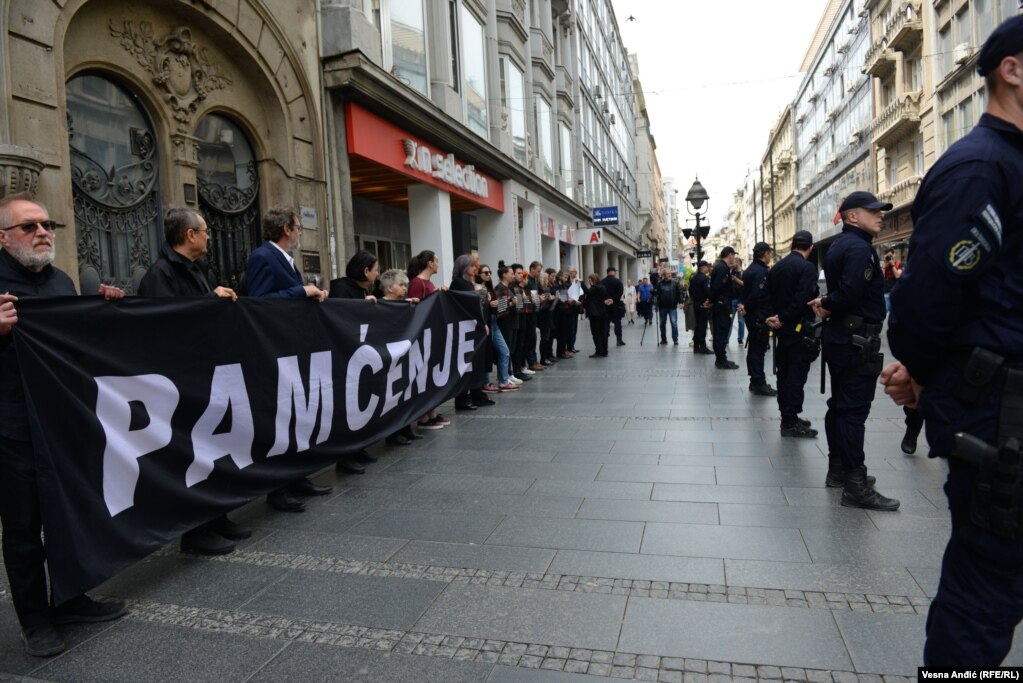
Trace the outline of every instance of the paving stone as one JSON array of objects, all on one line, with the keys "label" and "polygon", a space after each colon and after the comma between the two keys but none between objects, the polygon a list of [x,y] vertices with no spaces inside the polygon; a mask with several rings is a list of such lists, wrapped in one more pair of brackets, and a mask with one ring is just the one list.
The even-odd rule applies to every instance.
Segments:
[{"label": "paving stone", "polygon": [[659,672],[657,680],[661,683],[682,683],[683,679],[683,673],[679,671],[667,671],[663,670]]}]

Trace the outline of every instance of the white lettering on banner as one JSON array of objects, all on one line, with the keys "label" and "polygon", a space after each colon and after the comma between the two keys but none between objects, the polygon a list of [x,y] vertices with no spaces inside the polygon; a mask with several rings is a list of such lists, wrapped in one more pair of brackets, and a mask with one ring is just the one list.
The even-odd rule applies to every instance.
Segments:
[{"label": "white lettering on banner", "polygon": [[485,177],[475,171],[475,167],[471,164],[463,166],[458,164],[453,154],[436,153],[428,147],[406,138],[402,143],[406,153],[406,158],[404,164],[414,170],[483,198],[489,198],[489,186]]},{"label": "white lettering on banner", "polygon": [[[210,401],[207,408],[194,426],[191,435],[194,454],[193,459],[185,474],[186,487],[191,487],[206,480],[213,470],[215,461],[229,455],[239,470],[252,464],[252,449],[254,438],[254,425],[251,407],[240,363],[215,367],[210,392]],[[229,408],[231,412],[231,428],[229,432],[215,433],[227,414]]]},{"label": "white lettering on banner", "polygon": [[[106,441],[103,458],[103,481],[104,499],[112,516],[132,507],[139,474],[138,458],[164,447],[170,443],[172,435],[171,419],[179,400],[179,392],[169,378],[155,374],[125,377],[96,377],[97,390],[96,417],[102,426]],[[132,403],[140,403],[148,414],[149,423],[143,428],[132,430]]]},{"label": "white lettering on banner", "polygon": [[298,453],[308,450],[318,413],[320,417],[320,429],[315,443],[320,444],[329,437],[333,418],[333,387],[331,351],[311,353],[308,399],[296,355],[278,359],[278,388],[275,442],[267,457],[284,454],[290,446],[290,428],[293,406],[295,417],[295,442]]},{"label": "white lettering on banner", "polygon": [[[454,374],[460,378],[472,370],[471,356],[474,350],[475,319],[446,324],[443,361],[430,367],[433,329],[423,329],[418,339],[360,345],[352,355],[345,370],[345,420],[353,433],[432,386],[445,388]],[[97,377],[96,417],[107,440],[103,456],[103,495],[111,517],[132,507],[140,473],[139,458],[169,446],[173,435],[171,422],[180,401],[180,391],[168,377],[156,373],[123,377]],[[192,487],[208,479],[218,459],[229,456],[240,470],[253,464],[256,419],[264,416],[254,414],[241,363],[214,366],[208,405],[190,430],[193,454],[184,476],[186,487]],[[334,413],[333,353],[329,351],[310,353],[307,384],[303,379],[298,355],[277,358],[278,375],[274,442],[265,457],[309,451],[316,430],[315,444],[324,443],[331,435]],[[371,393],[365,406],[360,406],[360,389],[369,377],[385,371],[383,396]],[[146,426],[132,430],[132,405],[141,406],[148,418]],[[231,422],[229,431],[216,433],[230,411]],[[378,346],[385,348],[391,362],[386,366]]]}]

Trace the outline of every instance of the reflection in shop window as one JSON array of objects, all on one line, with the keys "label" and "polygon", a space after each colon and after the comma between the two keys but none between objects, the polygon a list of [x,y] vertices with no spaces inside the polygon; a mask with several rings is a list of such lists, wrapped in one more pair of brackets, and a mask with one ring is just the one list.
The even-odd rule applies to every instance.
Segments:
[{"label": "reflection in shop window", "polygon": [[483,137],[488,137],[488,122],[485,49],[483,27],[469,10],[462,6],[461,11],[462,61],[466,110],[466,121],[469,128]]},{"label": "reflection in shop window", "polygon": [[509,58],[503,57],[500,59],[502,76],[502,105],[508,117],[508,129],[512,137],[513,149],[513,156],[515,160],[524,165],[528,164],[527,152],[526,123],[524,103],[524,80],[522,71]]},{"label": "reflection in shop window", "polygon": [[422,0],[392,0],[390,4],[390,17],[392,60],[392,74],[413,88],[428,95],[426,49],[426,41],[423,5]]}]

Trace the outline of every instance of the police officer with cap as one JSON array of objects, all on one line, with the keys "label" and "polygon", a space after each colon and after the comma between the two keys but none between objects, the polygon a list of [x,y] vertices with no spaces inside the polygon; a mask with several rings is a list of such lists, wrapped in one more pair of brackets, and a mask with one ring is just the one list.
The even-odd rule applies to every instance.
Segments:
[{"label": "police officer with cap", "polygon": [[953,530],[944,555],[939,586],[928,615],[924,665],[995,667],[1005,658],[1023,614],[1023,496],[1020,475],[1020,443],[1023,439],[1023,160],[1023,15],[1003,22],[988,38],[977,59],[978,72],[986,78],[987,108],[976,127],[947,150],[925,176],[912,208],[914,230],[910,241],[908,262],[892,293],[889,342],[898,362],[886,367],[881,379],[887,393],[900,405],[917,405],[925,421],[931,457],[948,457],[949,473],[946,488]]},{"label": "police officer with cap", "polygon": [[774,396],[777,392],[767,383],[764,367],[764,362],[769,343],[770,329],[765,322],[768,312],[766,285],[773,249],[765,242],[758,242],[753,249],[753,259],[742,275],[743,286],[739,311],[745,318],[749,330],[746,359],[747,370],[750,377],[749,391],[755,395],[766,396]]},{"label": "police officer with cap", "polygon": [[711,302],[709,298],[710,280],[707,275],[711,265],[707,262],[702,260],[698,262],[697,271],[690,280],[689,289],[689,294],[692,300],[696,325],[694,332],[694,354],[701,355],[714,353],[706,347],[706,336]]},{"label": "police officer with cap", "polygon": [[813,248],[813,238],[810,232],[801,230],[794,234],[789,254],[771,269],[767,282],[767,293],[771,314],[766,320],[766,324],[776,331],[778,342],[776,350],[778,385],[777,399],[781,415],[781,436],[814,439],[819,432],[811,427],[810,421],[799,418],[803,408],[804,388],[811,364],[819,354],[819,343],[816,335],[815,314],[808,303],[818,295],[816,266],[808,261]]},{"label": "police officer with cap", "polygon": [[815,313],[826,320],[823,335],[823,355],[829,371],[832,388],[825,420],[825,426],[829,450],[829,466],[825,485],[834,487],[843,486],[842,505],[880,511],[896,511],[901,503],[878,492],[866,473],[864,446],[865,422],[868,417],[883,359],[880,349],[880,334],[886,314],[883,293],[884,286],[880,260],[870,241],[881,231],[884,212],[893,209],[891,204],[882,202],[869,192],[856,191],[845,197],[838,210],[843,223],[842,232],[825,255],[823,264],[828,292],[825,297],[815,299],[810,303]]},{"label": "police officer with cap", "polygon": [[727,346],[731,317],[731,306],[732,290],[734,282],[732,273],[735,263],[735,251],[733,247],[727,246],[722,249],[718,260],[713,267],[710,277],[710,289],[711,315],[713,334],[713,348],[716,358],[715,367],[719,369],[737,369],[738,365],[727,359]]}]

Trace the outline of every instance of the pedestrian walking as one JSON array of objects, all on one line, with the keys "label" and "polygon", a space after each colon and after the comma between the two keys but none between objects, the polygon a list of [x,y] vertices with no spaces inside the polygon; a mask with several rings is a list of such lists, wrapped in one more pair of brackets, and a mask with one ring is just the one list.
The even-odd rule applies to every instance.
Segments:
[{"label": "pedestrian walking", "polygon": [[631,279],[629,279],[625,288],[624,300],[627,324],[634,326],[637,309],[637,291]]}]

